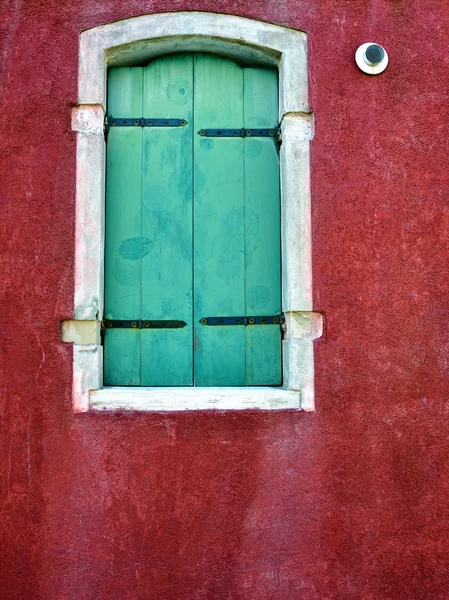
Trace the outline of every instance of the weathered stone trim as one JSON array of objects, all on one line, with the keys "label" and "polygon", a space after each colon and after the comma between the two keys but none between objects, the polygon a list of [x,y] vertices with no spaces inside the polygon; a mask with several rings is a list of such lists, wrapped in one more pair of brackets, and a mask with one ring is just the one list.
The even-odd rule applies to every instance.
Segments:
[{"label": "weathered stone trim", "polygon": [[162,55],[176,52],[189,51],[221,53],[229,58],[245,63],[279,67],[280,79],[279,117],[286,113],[308,111],[307,37],[305,33],[271,24],[235,16],[200,12],[180,12],[140,16],[87,30],[81,34],[79,58],[79,104],[98,104],[106,106],[106,66],[121,66],[141,64]]},{"label": "weathered stone trim", "polygon": [[91,390],[100,390],[103,386],[103,347],[100,345],[83,345],[73,344],[73,379],[72,390],[73,408],[75,412],[86,412],[89,408],[89,394]]},{"label": "weathered stone trim", "polygon": [[76,214],[75,253],[75,319],[86,320],[100,319],[103,312],[103,293],[104,223],[105,172],[106,149],[103,130],[105,112],[101,105],[87,105],[74,108],[72,112],[72,129],[77,132],[76,165]]},{"label": "weathered stone trim", "polygon": [[282,141],[280,153],[281,176],[282,302],[286,318],[286,330],[283,343],[284,388],[164,388],[102,388],[102,347],[91,333],[80,334],[80,326],[72,321],[65,334],[65,341],[74,341],[74,371],[73,394],[75,410],[173,410],[223,408],[241,409],[314,408],[313,359],[313,340],[321,334],[321,315],[312,312],[311,232],[310,207],[309,144],[313,136],[313,116],[308,112],[307,91],[307,39],[304,33],[270,24],[234,16],[195,12],[184,12],[142,16],[94,28],[81,33],[79,63],[79,105],[72,112],[72,128],[77,134],[76,248],[74,321],[97,322],[91,326],[96,332],[103,315],[103,277],[105,168],[105,148],[103,125],[106,103],[106,67],[143,64],[158,56],[181,51],[215,52],[241,63],[277,67],[279,71],[279,100]]}]

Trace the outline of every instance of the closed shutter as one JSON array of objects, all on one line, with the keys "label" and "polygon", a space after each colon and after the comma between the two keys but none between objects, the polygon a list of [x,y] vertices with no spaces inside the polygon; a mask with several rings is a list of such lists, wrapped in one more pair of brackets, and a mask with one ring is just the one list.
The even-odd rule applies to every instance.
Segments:
[{"label": "closed shutter", "polygon": [[[281,313],[279,161],[274,137],[223,137],[198,134],[205,130],[274,128],[278,117],[277,71],[255,68],[243,68],[229,60],[202,54],[183,54],[161,58],[144,67],[110,68],[108,80],[108,118],[178,119],[188,124],[171,126],[111,126],[108,133],[107,164],[105,263],[105,323],[132,322],[136,327],[106,326],[104,341],[105,385],[158,386],[217,386],[280,385],[282,381],[281,354],[281,330],[279,324],[235,325],[210,325],[199,322],[207,318],[274,316]],[[166,327],[168,320],[186,323],[181,327]],[[164,322],[158,327],[144,327],[154,320]]]}]

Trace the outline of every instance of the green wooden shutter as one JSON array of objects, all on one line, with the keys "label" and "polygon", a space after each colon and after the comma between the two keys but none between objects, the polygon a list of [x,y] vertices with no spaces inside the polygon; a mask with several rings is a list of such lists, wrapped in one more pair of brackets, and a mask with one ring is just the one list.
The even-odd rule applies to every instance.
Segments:
[{"label": "green wooden shutter", "polygon": [[[142,128],[117,127],[111,129],[108,135],[107,156],[105,244],[105,317],[111,319],[139,319],[141,312],[141,278],[142,230],[141,217],[142,195]],[[141,362],[140,331],[128,329],[110,329],[105,332],[104,347],[104,380],[106,385],[141,385]],[[111,115],[138,116],[142,115],[142,68],[122,68],[109,70],[108,110]]]},{"label": "green wooden shutter", "polygon": [[214,138],[198,136],[198,131],[207,128],[271,128],[277,124],[277,71],[242,67],[229,60],[202,54],[181,54],[158,59],[146,67],[110,69],[108,81],[108,114],[114,117],[179,118],[189,122],[185,127],[111,127],[108,136],[105,273],[105,319],[173,319],[186,321],[187,326],[176,329],[105,329],[105,385],[181,386],[215,386],[278,385],[282,383],[280,327],[275,325],[241,326],[210,326],[199,323],[203,317],[252,316],[275,315],[281,312],[279,167],[277,149],[273,138]]},{"label": "green wooden shutter", "polygon": [[189,123],[186,127],[167,127],[143,128],[142,203],[142,235],[148,236],[149,248],[148,254],[142,261],[142,319],[181,319],[188,324],[184,328],[161,330],[142,330],[142,345],[141,386],[185,386],[193,384],[193,364],[192,349],[193,333],[192,310],[192,186],[191,167],[192,163],[193,103],[193,59],[192,54],[159,59],[144,69],[144,85],[143,116],[159,118],[183,118]]}]

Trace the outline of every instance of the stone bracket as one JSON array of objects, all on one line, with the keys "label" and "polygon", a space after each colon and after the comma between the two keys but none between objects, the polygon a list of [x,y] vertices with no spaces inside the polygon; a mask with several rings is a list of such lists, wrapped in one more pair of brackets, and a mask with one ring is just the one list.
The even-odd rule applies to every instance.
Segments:
[{"label": "stone bracket", "polygon": [[290,311],[285,313],[285,339],[309,341],[317,339],[321,337],[323,333],[323,328],[324,318],[322,314],[317,312],[303,311]]},{"label": "stone bracket", "polygon": [[314,114],[310,112],[297,112],[295,113],[287,113],[282,116],[280,127],[281,131],[280,135],[282,141],[300,141],[300,142],[313,140],[315,132],[314,119]]},{"label": "stone bracket", "polygon": [[67,320],[62,322],[61,331],[61,338],[63,342],[72,343],[83,346],[96,345],[101,344],[101,322],[94,320]]},{"label": "stone bracket", "polygon": [[98,134],[103,135],[104,131],[104,126],[105,112],[104,107],[100,104],[95,104],[91,105],[79,105],[72,108],[72,118],[71,123],[72,131],[85,134]]}]

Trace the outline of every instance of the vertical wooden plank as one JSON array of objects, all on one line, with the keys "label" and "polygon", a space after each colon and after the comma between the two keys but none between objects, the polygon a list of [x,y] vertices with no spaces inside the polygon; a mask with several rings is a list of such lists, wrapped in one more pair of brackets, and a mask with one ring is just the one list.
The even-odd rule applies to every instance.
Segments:
[{"label": "vertical wooden plank", "polygon": [[[271,138],[244,139],[245,187],[245,259],[246,281],[246,315],[275,315],[281,312],[280,212],[279,160],[275,141]],[[260,325],[246,328],[246,385],[282,385],[281,344],[281,329],[275,325]],[[270,128],[277,125],[278,117],[278,92],[277,71],[264,69],[246,68],[244,72],[244,128]]]},{"label": "vertical wooden plank", "polygon": [[[109,319],[139,319],[141,312],[141,176],[142,154],[142,128],[111,127],[108,135],[107,152],[107,164],[105,246],[105,317]],[[140,330],[113,329],[106,331],[104,345],[104,385],[140,385]],[[142,117],[142,68],[112,68],[108,74],[108,114],[117,117]]]},{"label": "vertical wooden plank", "polygon": [[143,116],[147,118],[181,118],[188,122],[187,126],[176,128],[145,127],[143,132],[142,261],[142,319],[172,319],[185,321],[188,325],[182,329],[156,330],[142,330],[141,385],[156,386],[185,386],[193,384],[193,331],[192,327],[193,309],[192,278],[192,159],[193,103],[193,54],[185,54],[165,57],[152,62],[144,70]]},{"label": "vertical wooden plank", "polygon": [[206,128],[241,128],[243,124],[243,70],[231,61],[212,56],[199,54],[194,56],[194,119],[195,123],[194,146],[194,317],[195,334],[194,343],[194,378],[196,386],[239,386],[245,384],[245,331],[243,326],[225,326],[213,327],[201,325],[199,321],[202,317],[219,316],[239,316],[245,312],[244,288],[244,205],[243,140],[239,138],[202,138],[196,131]]}]

